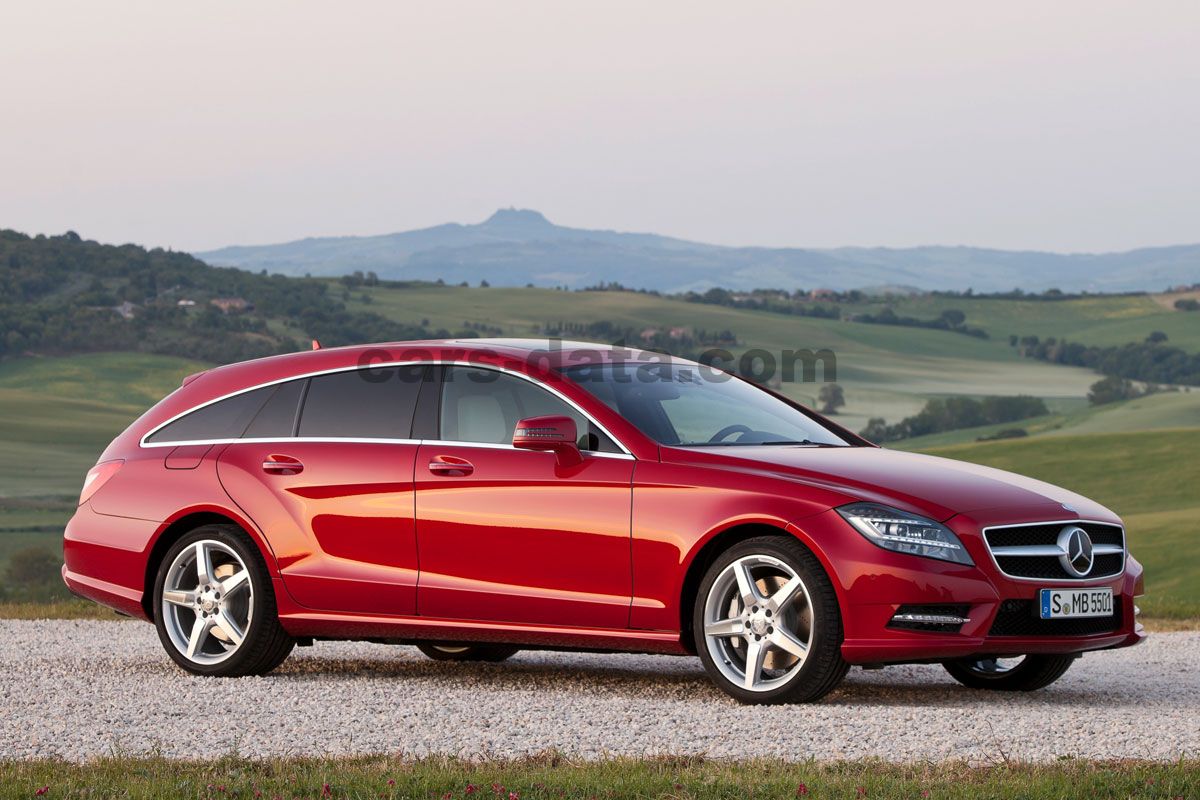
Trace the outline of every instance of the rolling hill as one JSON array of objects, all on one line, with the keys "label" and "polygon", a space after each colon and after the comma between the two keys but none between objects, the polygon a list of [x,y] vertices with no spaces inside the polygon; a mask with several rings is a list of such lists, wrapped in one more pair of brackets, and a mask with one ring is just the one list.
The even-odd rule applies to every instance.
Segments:
[{"label": "rolling hill", "polygon": [[[847,403],[837,419],[858,430],[872,417],[897,419],[914,413],[931,397],[1030,394],[1045,399],[1050,414],[1019,423],[1030,436],[1015,441],[975,442],[995,428],[952,431],[897,445],[1013,469],[1085,492],[1126,515],[1135,552],[1150,568],[1148,614],[1190,617],[1200,615],[1193,567],[1197,552],[1194,451],[1200,424],[1200,391],[1161,394],[1098,408],[1089,408],[1084,396],[1097,375],[1089,370],[1023,358],[1009,342],[1012,335],[1056,336],[1105,345],[1141,341],[1156,330],[1189,353],[1200,350],[1200,317],[1150,295],[1093,296],[1070,299],[924,296],[839,298],[840,312],[816,316],[710,303],[637,292],[465,287],[418,283],[371,285],[331,278],[308,280],[213,268],[187,255],[89,243],[75,235],[37,239],[3,231],[0,241],[0,330],[5,336],[0,366],[0,571],[11,553],[32,546],[52,552],[60,545],[61,527],[72,511],[83,474],[110,439],[187,375],[215,362],[301,347],[313,335],[329,344],[423,336],[536,335],[558,325],[595,326],[595,339],[679,330],[695,338],[729,336],[735,356],[755,347],[774,354],[798,348],[833,349]],[[947,329],[854,321],[886,307],[916,320],[934,320],[950,309],[962,312],[976,335]],[[611,247],[686,248],[686,243],[614,235]],[[819,383],[797,382],[779,388],[803,402],[816,405]],[[212,301],[238,296],[254,307],[227,313]],[[125,318],[114,305],[129,303],[134,317]]]},{"label": "rolling hill", "polygon": [[1124,291],[1159,290],[1173,285],[1194,283],[1200,275],[1200,245],[1148,248],[1121,253],[1076,254],[939,246],[904,248],[845,247],[832,249],[724,247],[651,234],[572,228],[553,224],[536,210],[502,209],[479,224],[450,224],[377,236],[311,238],[280,244],[228,247],[195,254],[211,264],[291,275],[333,276],[370,271],[385,279],[480,283],[483,279],[496,286],[563,286],[578,288],[614,281],[629,287],[674,293],[720,287],[745,290],[761,287],[845,289],[901,285],[927,289],[1006,291],[1016,287],[1037,291],[1055,287],[1070,291]]}]

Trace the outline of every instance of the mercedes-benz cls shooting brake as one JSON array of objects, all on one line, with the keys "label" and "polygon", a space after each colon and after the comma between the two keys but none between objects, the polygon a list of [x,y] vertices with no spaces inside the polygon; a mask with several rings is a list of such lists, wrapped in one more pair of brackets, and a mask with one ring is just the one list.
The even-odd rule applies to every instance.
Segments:
[{"label": "mercedes-benz cls shooting brake", "polygon": [[320,639],[362,639],[414,645],[435,659],[499,661],[526,647],[697,654],[715,683],[738,700],[755,703],[816,700],[835,688],[850,666],[936,661],[967,686],[1028,691],[1054,682],[1084,652],[1134,645],[1144,637],[1133,601],[1142,591],[1142,568],[1128,553],[1121,519],[1080,495],[1013,474],[949,460],[885,450],[771,391],[689,361],[605,346],[520,340],[471,340],[404,343],[318,350],[225,366],[191,376],[110,444],[86,478],[77,511],[66,528],[64,578],[73,592],[155,624],[168,656],[190,673],[225,676],[267,673],[297,645]]}]

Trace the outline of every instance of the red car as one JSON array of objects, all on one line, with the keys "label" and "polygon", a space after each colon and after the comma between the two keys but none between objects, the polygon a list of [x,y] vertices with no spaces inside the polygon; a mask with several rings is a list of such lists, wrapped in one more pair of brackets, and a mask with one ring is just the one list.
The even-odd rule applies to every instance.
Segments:
[{"label": "red car", "polygon": [[1128,554],[1121,519],[1087,498],[1035,480],[967,463],[887,450],[768,390],[690,361],[600,345],[503,339],[405,343],[317,350],[225,366],[192,376],[113,441],[87,476],[79,505],[65,532],[63,577],[72,592],[155,624],[167,653],[189,673],[228,676],[266,673],[315,639],[360,639],[417,646],[433,659],[500,661],[523,647],[698,654],[716,685],[743,702],[810,701],[829,693],[851,666],[940,661],[961,683],[982,688],[1033,690],[1053,682],[1082,652],[1134,645],[1145,637],[1133,601],[1143,592],[1142,567]]}]

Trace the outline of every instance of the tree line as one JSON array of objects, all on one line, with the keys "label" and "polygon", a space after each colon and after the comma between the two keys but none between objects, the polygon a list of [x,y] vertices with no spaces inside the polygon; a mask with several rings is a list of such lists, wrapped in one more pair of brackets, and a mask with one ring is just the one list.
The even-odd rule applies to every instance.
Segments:
[{"label": "tree line", "polygon": [[980,399],[965,397],[936,398],[929,400],[918,414],[908,417],[893,425],[888,425],[883,418],[872,418],[859,434],[873,442],[880,443],[967,428],[1012,422],[1048,414],[1048,409],[1041,398],[1024,395],[1011,396],[991,396]]},{"label": "tree line", "polygon": [[1023,357],[1059,364],[1086,367],[1104,375],[1128,380],[1159,384],[1200,385],[1200,353],[1190,353],[1169,344],[1167,334],[1155,330],[1143,341],[1110,346],[1086,345],[1052,337],[1041,339],[1036,336],[1011,336],[1009,341]]},{"label": "tree line", "polygon": [[[109,350],[122,350],[177,355],[218,363],[224,363],[303,349],[313,337],[327,345],[477,335],[469,331],[429,330],[425,325],[397,322],[371,312],[351,311],[330,293],[328,282],[210,266],[186,253],[128,245],[114,246],[85,240],[72,232],[59,236],[29,236],[12,230],[0,230],[0,358],[33,353],[53,355]],[[212,304],[213,299],[236,299],[226,310]]]}]

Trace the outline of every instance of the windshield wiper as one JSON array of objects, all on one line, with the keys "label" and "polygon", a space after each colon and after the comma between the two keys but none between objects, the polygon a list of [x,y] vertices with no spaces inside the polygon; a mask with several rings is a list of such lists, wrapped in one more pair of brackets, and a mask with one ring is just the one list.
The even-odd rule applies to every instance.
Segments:
[{"label": "windshield wiper", "polygon": [[835,443],[817,442],[809,440],[802,440],[798,441],[788,440],[779,440],[777,441],[771,441],[757,442],[752,444],[764,446],[789,446],[787,445],[800,446],[831,447],[839,447]]},{"label": "windshield wiper", "polygon": [[831,443],[817,442],[809,440],[770,440],[768,441],[758,441],[742,442],[738,441],[728,442],[716,442],[692,443],[677,445],[685,447],[708,446],[740,447],[755,446],[801,446],[824,447],[839,447],[844,446]]}]

